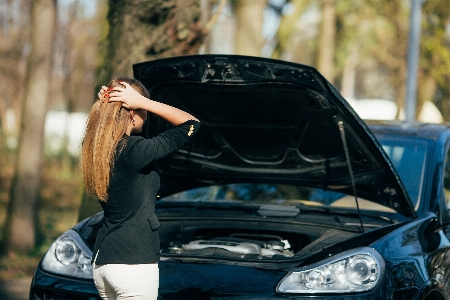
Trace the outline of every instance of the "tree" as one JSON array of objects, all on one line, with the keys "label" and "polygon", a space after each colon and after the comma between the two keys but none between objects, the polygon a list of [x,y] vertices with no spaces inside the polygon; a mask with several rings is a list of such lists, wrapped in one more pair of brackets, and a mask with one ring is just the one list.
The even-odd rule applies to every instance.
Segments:
[{"label": "tree", "polygon": [[[283,15],[277,32],[277,44],[272,55],[273,58],[281,58],[284,56],[289,56],[289,60],[295,61],[316,66],[323,76],[333,83],[335,75],[335,50],[336,28],[336,9],[335,0],[322,0],[318,3],[310,0],[293,0],[289,2],[292,5],[291,14]],[[318,21],[318,32],[313,39],[318,41],[311,42],[305,41],[311,33],[305,34],[308,29],[301,21],[302,18],[308,10],[311,15],[311,8],[315,8],[316,6],[320,12],[320,21]],[[303,36],[299,39],[294,37]],[[311,43],[315,46],[310,47]],[[290,55],[285,54],[290,53]]]},{"label": "tree", "polygon": [[311,0],[292,0],[289,2],[293,5],[292,13],[288,14],[282,16],[277,32],[277,42],[274,50],[272,54],[272,58],[276,59],[280,59],[286,50],[287,51],[290,47],[294,48],[291,42],[292,40],[292,36],[295,32],[297,28],[296,27],[297,22],[301,17],[306,8],[310,5]]},{"label": "tree", "polygon": [[[450,15],[450,7],[446,0],[428,0],[423,3],[423,9],[421,43],[421,56],[419,69],[418,90],[418,101],[420,105],[427,101],[434,101],[439,107],[441,112],[446,120],[450,120],[450,114],[449,110],[450,106],[448,99],[450,99],[450,37],[448,33],[448,23]],[[443,94],[443,97],[437,94]]]},{"label": "tree", "polygon": [[[376,93],[383,93],[391,89],[392,99],[396,102],[399,109],[397,117],[400,117],[400,109],[404,107],[405,101],[407,70],[406,66],[409,35],[409,21],[410,3],[399,0],[387,1],[379,0],[357,1],[351,0],[349,1],[340,1],[338,13],[341,25],[339,40],[341,45],[338,54],[344,62],[344,72],[342,82],[346,95],[350,89],[343,85],[347,82],[345,74],[351,72],[352,67],[357,68],[359,73],[364,72],[364,68],[371,68],[373,73],[377,72],[379,77],[383,77],[385,85],[384,89],[379,89],[378,85],[372,80],[369,84],[376,88]],[[437,91],[445,91],[449,88],[450,60],[449,39],[446,27],[450,13],[450,9],[445,0],[432,0],[423,2],[422,17],[422,25],[417,105],[416,112],[418,117],[425,101],[436,101]],[[447,111],[444,100],[441,104],[441,112],[445,115]],[[360,74],[358,78],[364,78]],[[355,56],[357,61],[355,67]]]},{"label": "tree", "polygon": [[[374,28],[375,38],[375,42],[371,44],[370,52],[379,64],[385,67],[391,75],[391,82],[392,86],[396,87],[394,98],[398,108],[404,107],[406,94],[407,62],[409,22],[409,16],[407,8],[401,0],[397,0],[386,2],[379,0],[372,0],[372,6],[374,9],[379,8],[377,20],[380,28]],[[396,117],[399,118],[400,108]],[[381,43],[384,47],[379,47]]]},{"label": "tree", "polygon": [[32,4],[31,23],[31,52],[28,59],[20,131],[16,163],[10,191],[10,200],[8,206],[8,212],[5,226],[4,245],[3,251],[26,251],[32,249],[35,245],[36,206],[38,199],[40,185],[43,145],[44,127],[46,111],[46,103],[49,92],[49,85],[52,62],[52,52],[56,15],[56,0],[34,0]]},{"label": "tree", "polygon": [[201,11],[199,0],[109,0],[108,23],[109,29],[107,38],[103,43],[104,48],[102,64],[99,69],[98,79],[98,86],[110,80],[112,76],[123,75],[132,76],[132,64],[143,61],[172,56],[196,54],[205,36],[204,28],[201,22]]},{"label": "tree", "polygon": [[335,47],[336,25],[336,17],[335,0],[321,0],[321,9],[322,15],[318,49],[317,68],[318,70],[328,81],[333,82],[334,76],[334,65]]},{"label": "tree", "polygon": [[[408,47],[410,1],[394,0],[390,1],[376,0],[323,0],[319,10],[317,2],[308,0],[290,0],[291,13],[282,16],[277,35],[278,43],[272,56],[317,66],[320,71],[339,88],[345,97],[368,98],[380,98],[394,100],[399,108],[397,117],[400,117],[400,109],[404,107],[407,75],[406,62]],[[431,100],[438,106],[446,119],[450,118],[450,70],[450,40],[448,32],[449,9],[448,0],[428,0],[423,3],[422,30],[421,40],[417,112],[421,110],[423,103]],[[327,18],[326,8],[334,5],[336,21]],[[322,34],[329,25],[328,32],[335,30],[336,38],[330,33],[328,39]],[[327,60],[327,69],[320,61],[321,53]],[[306,23],[307,15],[314,18],[313,22]],[[324,52],[333,49],[333,41],[337,41],[335,51]],[[334,8],[329,7],[330,17]],[[334,71],[326,71],[333,67],[334,58]],[[316,20],[321,16],[321,23]]]},{"label": "tree", "polygon": [[[30,30],[28,21],[30,14],[31,0],[17,0],[12,3],[12,1],[5,1],[1,3],[0,24],[1,28],[0,33],[0,90],[2,90],[0,97],[0,125],[1,133],[10,136],[17,134],[16,129],[20,118],[21,104],[21,95],[24,79],[25,62],[29,51],[24,51],[29,40],[28,38]],[[6,114],[8,110],[12,111],[14,115],[14,125],[7,121]]]},{"label": "tree", "polygon": [[254,56],[260,56],[262,48],[264,44],[264,40],[262,36],[262,32],[264,12],[267,4],[267,0],[236,0],[234,3],[234,8],[238,25],[236,34],[235,51],[237,54]]}]

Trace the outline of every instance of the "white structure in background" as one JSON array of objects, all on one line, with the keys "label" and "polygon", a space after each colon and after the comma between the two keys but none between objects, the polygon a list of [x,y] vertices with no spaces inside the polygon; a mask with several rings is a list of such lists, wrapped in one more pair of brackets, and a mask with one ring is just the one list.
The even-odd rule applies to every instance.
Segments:
[{"label": "white structure in background", "polygon": [[[398,108],[395,102],[389,100],[381,99],[363,99],[359,100],[351,99],[347,99],[348,102],[360,117],[365,120],[394,120],[396,117]],[[426,101],[417,119],[419,122],[430,123],[443,123],[443,116],[435,105],[430,101]],[[403,120],[405,119],[405,114],[403,108],[400,112],[400,119]]]},{"label": "white structure in background", "polygon": [[49,111],[46,116],[45,129],[45,144],[52,153],[59,153],[63,147],[66,140],[67,142],[67,151],[74,156],[79,156],[81,148],[81,140],[83,136],[87,118],[87,114],[79,112],[75,113],[69,113],[65,111]]},{"label": "white structure in background", "polygon": [[[63,149],[65,142],[67,145],[67,150],[71,156],[79,156],[81,148],[81,140],[83,136],[86,122],[87,120],[87,114],[79,112],[75,113],[69,113],[65,111],[49,111],[46,116],[44,132],[45,136],[45,146],[51,153],[56,154],[60,153]],[[10,110],[8,110],[6,116],[6,125],[10,134],[6,140],[6,144],[9,148],[13,149],[17,147],[17,131],[14,113]]]},{"label": "white structure in background", "polygon": [[[53,154],[59,154],[63,149],[65,143],[69,154],[75,156],[79,156],[81,148],[81,140],[83,136],[88,114],[80,112],[74,113],[69,113],[65,111],[57,111],[53,110],[48,112],[45,118],[45,144],[46,150]],[[6,112],[6,117],[8,132],[12,133],[6,140],[6,144],[9,148],[13,149],[17,147],[17,131],[14,114],[11,109]]]}]

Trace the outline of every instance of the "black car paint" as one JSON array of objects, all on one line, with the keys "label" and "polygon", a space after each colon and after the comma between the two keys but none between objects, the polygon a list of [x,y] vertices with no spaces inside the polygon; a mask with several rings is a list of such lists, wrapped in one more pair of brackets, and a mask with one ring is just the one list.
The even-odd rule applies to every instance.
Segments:
[{"label": "black car paint", "polygon": [[[363,236],[359,235],[349,240],[323,248],[319,253],[289,262],[266,263],[254,264],[256,263],[238,264],[232,260],[212,260],[193,259],[189,262],[180,262],[176,260],[163,260],[159,263],[160,271],[160,293],[164,299],[239,299],[307,299],[311,298],[307,296],[295,295],[279,295],[275,293],[275,286],[287,273],[289,269],[299,265],[306,265],[356,246],[367,245],[379,251],[386,261],[387,271],[383,281],[377,288],[369,292],[355,295],[335,295],[332,299],[413,299],[404,296],[422,296],[416,299],[422,299],[426,292],[441,293],[450,283],[450,257],[448,239],[443,232],[439,233],[439,246],[428,253],[423,251],[421,241],[428,238],[423,233],[423,224],[432,223],[438,218],[435,214],[429,213],[422,218],[402,224],[397,224],[373,230]],[[92,297],[97,293],[92,281],[74,279],[50,274],[38,268],[34,277],[32,285],[32,292],[46,290],[51,295],[57,291],[60,294],[67,290],[68,299],[77,299],[76,294],[81,293],[86,297]],[[92,223],[88,226],[95,232],[96,223]],[[323,299],[329,299],[331,295],[324,295]],[[314,299],[322,299],[319,294]]]},{"label": "black car paint", "polygon": [[[450,146],[450,129],[443,125],[410,125],[402,124],[370,123],[370,129],[380,138],[391,137],[395,139],[414,138],[425,140],[430,146],[427,153],[426,178],[422,192],[420,204],[416,212],[411,213],[408,209],[399,211],[407,216],[399,214],[395,220],[370,221],[369,217],[361,216],[367,225],[373,223],[362,234],[359,226],[342,226],[336,220],[346,218],[344,214],[327,214],[319,211],[293,217],[281,218],[264,217],[265,222],[292,224],[312,224],[312,220],[323,214],[322,220],[328,220],[319,226],[348,233],[347,237],[340,240],[324,239],[317,243],[314,248],[300,256],[278,261],[241,261],[223,258],[211,259],[163,255],[160,264],[160,294],[163,299],[342,299],[450,299],[450,242],[446,227],[450,224],[450,220],[443,192],[443,165],[446,154]],[[275,292],[276,284],[295,267],[308,265],[355,247],[368,246],[378,251],[384,258],[386,265],[386,271],[382,280],[375,288],[367,292],[356,294],[309,295],[291,294],[279,294]],[[30,290],[30,299],[45,299],[37,297],[45,292],[47,299],[95,299],[99,299],[92,281],[51,274],[38,266]],[[76,225],[73,229],[83,237],[91,249],[103,214],[99,214]],[[171,207],[159,207],[157,211],[164,231],[164,221],[171,222]],[[205,215],[213,214],[214,208],[203,208]],[[357,223],[358,217],[349,215],[347,217]],[[241,219],[248,219],[249,215]]]},{"label": "black car paint", "polygon": [[[415,220],[401,222],[369,230],[364,235],[358,234],[352,238],[336,243],[332,241],[322,244],[323,248],[317,252],[313,251],[297,260],[255,265],[251,263],[244,264],[229,260],[212,260],[193,259],[189,262],[162,260],[159,265],[161,274],[160,293],[164,299],[217,299],[225,297],[231,299],[311,299],[307,296],[295,295],[279,295],[275,293],[275,285],[296,265],[307,265],[350,248],[365,245],[372,247],[381,253],[386,262],[387,270],[384,280],[379,287],[367,293],[356,295],[334,295],[334,299],[413,299],[423,299],[428,294],[432,292],[434,299],[446,299],[450,294],[448,287],[450,283],[450,244],[444,229],[434,232],[441,227],[438,214],[430,212],[420,213],[421,217]],[[444,130],[446,140],[436,134],[437,128],[424,134],[433,146],[428,153],[428,172],[435,175],[428,181],[428,185],[421,196],[424,200],[418,211],[426,211],[432,208],[436,209],[441,206],[434,203],[439,200],[439,195],[435,192],[440,184],[442,157],[448,142],[448,130]],[[96,292],[93,282],[50,274],[38,267],[33,280],[31,293],[43,290],[60,293],[64,291],[68,293],[67,299],[74,299],[78,292],[93,298]],[[99,214],[76,225],[74,229],[92,243],[103,214]],[[400,136],[402,129],[398,127],[375,125],[373,130],[381,136]],[[165,212],[171,208],[161,208],[159,213],[163,225]],[[248,284],[249,277],[258,279]],[[324,295],[323,299],[329,299],[331,295]],[[330,222],[329,227],[337,225]],[[445,141],[445,145],[436,142]],[[359,228],[355,227],[353,231],[357,232]],[[316,295],[316,300],[322,297]],[[293,222],[291,219],[284,222]]]}]

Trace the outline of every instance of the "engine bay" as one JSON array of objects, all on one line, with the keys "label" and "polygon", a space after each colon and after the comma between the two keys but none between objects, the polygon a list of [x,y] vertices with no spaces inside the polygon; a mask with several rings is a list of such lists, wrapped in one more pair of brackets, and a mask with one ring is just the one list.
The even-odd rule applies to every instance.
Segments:
[{"label": "engine bay", "polygon": [[255,226],[237,227],[235,225],[231,227],[226,227],[190,226],[185,224],[176,226],[173,222],[162,222],[163,226],[158,229],[160,231],[161,251],[161,256],[187,256],[200,257],[198,256],[257,259],[266,259],[275,258],[280,259],[293,257],[296,253],[311,243],[311,237],[305,234],[288,231],[279,231],[267,229],[261,229],[261,226]]},{"label": "engine bay", "polygon": [[[178,242],[170,242],[169,248],[161,250],[161,253],[168,254],[173,254],[196,255],[194,254],[212,255],[216,254],[222,256],[225,254],[227,256],[237,256],[250,258],[251,257],[257,258],[262,257],[271,257],[275,255],[286,257],[292,257],[294,254],[288,240],[271,240],[266,242],[259,240],[251,240],[239,238],[229,238],[224,237],[220,238],[214,238],[210,240],[195,240],[185,244]],[[227,255],[224,251],[228,251],[230,253]]]}]

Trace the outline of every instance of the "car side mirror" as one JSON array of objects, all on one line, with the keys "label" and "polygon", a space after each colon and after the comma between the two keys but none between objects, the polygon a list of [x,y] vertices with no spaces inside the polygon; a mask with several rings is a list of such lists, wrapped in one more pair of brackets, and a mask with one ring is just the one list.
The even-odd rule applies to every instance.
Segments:
[{"label": "car side mirror", "polygon": [[432,218],[423,223],[420,227],[418,231],[418,238],[423,251],[426,252],[431,252],[438,248],[440,244],[441,240],[441,236],[438,232],[443,228],[439,224],[438,220],[436,218]]}]

